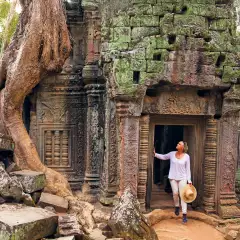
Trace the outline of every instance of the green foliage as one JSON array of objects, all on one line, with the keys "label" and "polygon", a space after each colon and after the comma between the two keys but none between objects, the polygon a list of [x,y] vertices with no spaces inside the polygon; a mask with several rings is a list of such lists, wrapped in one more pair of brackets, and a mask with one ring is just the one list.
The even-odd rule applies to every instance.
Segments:
[{"label": "green foliage", "polygon": [[13,7],[12,3],[7,0],[0,0],[0,30],[1,28],[0,35],[0,56],[3,51],[3,45],[9,43],[16,29],[17,24],[19,15],[15,12],[17,11],[11,11],[11,7]]}]

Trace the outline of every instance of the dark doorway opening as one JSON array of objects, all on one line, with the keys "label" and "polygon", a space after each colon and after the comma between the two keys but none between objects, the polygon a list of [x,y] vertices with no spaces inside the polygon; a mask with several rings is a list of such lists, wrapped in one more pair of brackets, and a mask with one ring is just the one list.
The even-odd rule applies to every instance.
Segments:
[{"label": "dark doorway opening", "polygon": [[[161,207],[165,206],[166,207],[172,207],[172,192],[170,183],[168,177],[170,166],[170,161],[168,160],[164,161],[154,158],[153,167],[153,175],[152,190],[151,203],[151,207],[157,207],[161,205]],[[172,151],[176,151],[176,146],[178,142],[184,140],[184,126],[178,125],[155,125],[154,143],[155,151],[161,154],[166,154]]]}]

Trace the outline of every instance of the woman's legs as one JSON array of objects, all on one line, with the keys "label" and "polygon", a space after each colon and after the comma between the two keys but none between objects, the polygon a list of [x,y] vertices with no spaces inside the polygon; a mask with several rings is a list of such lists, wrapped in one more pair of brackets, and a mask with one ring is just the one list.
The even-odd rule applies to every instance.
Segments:
[{"label": "woman's legs", "polygon": [[170,183],[172,188],[173,196],[174,203],[175,207],[179,207],[179,196],[178,191],[179,193],[178,181],[171,179],[170,178]]},{"label": "woman's legs", "polygon": [[[178,182],[179,190],[180,193],[182,189],[186,186],[187,182],[187,180],[182,180]],[[187,203],[186,203],[181,199],[182,212],[183,214],[187,214]]]}]

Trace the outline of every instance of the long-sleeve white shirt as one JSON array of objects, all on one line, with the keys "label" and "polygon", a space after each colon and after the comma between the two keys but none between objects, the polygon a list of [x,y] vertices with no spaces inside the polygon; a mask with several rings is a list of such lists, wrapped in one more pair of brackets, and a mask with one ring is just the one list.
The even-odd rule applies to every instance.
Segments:
[{"label": "long-sleeve white shirt", "polygon": [[155,157],[162,160],[169,160],[170,158],[170,169],[168,177],[169,179],[180,180],[187,180],[189,184],[190,182],[191,184],[191,176],[190,163],[190,159],[189,155],[185,153],[183,157],[181,159],[177,159],[175,153],[176,155],[176,151],[172,151],[167,154],[159,154],[155,153]]}]

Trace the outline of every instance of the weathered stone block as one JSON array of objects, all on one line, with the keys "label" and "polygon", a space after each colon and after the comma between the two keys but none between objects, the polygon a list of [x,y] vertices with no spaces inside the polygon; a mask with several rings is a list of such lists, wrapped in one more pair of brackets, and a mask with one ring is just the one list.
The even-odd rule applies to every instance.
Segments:
[{"label": "weathered stone block", "polygon": [[199,52],[199,54],[202,64],[207,65],[213,65],[211,64],[215,65],[217,62],[218,56],[219,58],[220,53],[216,52]]},{"label": "weathered stone block", "polygon": [[209,29],[212,30],[220,31],[224,31],[230,27],[231,25],[231,21],[228,19],[216,19],[218,20],[213,20],[210,22]]},{"label": "weathered stone block", "polygon": [[161,5],[154,5],[153,8],[153,15],[160,16],[164,16],[165,12],[166,13],[162,7]]},{"label": "weathered stone block", "polygon": [[136,39],[143,38],[147,36],[155,35],[159,34],[160,30],[159,27],[135,27],[132,29],[132,33],[131,35],[132,39]]},{"label": "weathered stone block", "polygon": [[131,32],[131,28],[129,27],[115,27],[113,31],[114,31],[114,40],[115,42],[119,42],[123,43],[130,42],[131,37],[130,37]]},{"label": "weathered stone block", "polygon": [[203,48],[204,44],[204,42],[205,42],[203,38],[197,38],[191,37],[187,37],[186,39],[186,43],[185,45],[187,50],[199,50]]},{"label": "weathered stone block", "polygon": [[188,5],[187,9],[187,13],[191,15],[195,15],[205,17],[209,17],[207,18],[214,19],[215,17],[216,7],[215,5],[197,4],[191,4],[193,5]]},{"label": "weathered stone block", "polygon": [[163,62],[159,61],[148,60],[147,63],[147,72],[148,72],[152,73],[151,72],[155,73],[162,72],[163,70]]},{"label": "weathered stone block", "polygon": [[127,11],[130,16],[139,15],[137,14],[142,15],[152,15],[153,11],[153,7],[149,4],[139,4],[135,5],[132,7],[127,10],[129,11]]},{"label": "weathered stone block", "polygon": [[77,219],[75,215],[69,215],[71,214],[67,215],[59,216],[58,221],[58,232],[60,235],[61,236],[70,236],[74,235],[75,236],[79,236],[79,237],[83,235],[83,233],[80,228],[80,226]]},{"label": "weathered stone block", "polygon": [[232,9],[228,6],[224,4],[225,5],[220,6],[222,5],[218,5],[216,8],[215,17],[218,18],[225,18],[223,19],[230,18],[228,19],[232,18],[234,13],[233,13]]},{"label": "weathered stone block", "polygon": [[239,79],[240,73],[240,68],[238,67],[224,66],[224,69],[222,78],[223,82],[237,82],[238,77]]},{"label": "weathered stone block", "polygon": [[225,57],[224,63],[225,65],[235,67],[239,66],[240,58],[240,54],[239,52],[237,53],[223,53]]},{"label": "weathered stone block", "polygon": [[130,23],[130,18],[129,16],[125,14],[126,15],[120,15],[116,17],[113,17],[112,21],[113,23],[111,24],[115,27],[128,27]]},{"label": "weathered stone block", "polygon": [[143,27],[155,27],[159,26],[159,18],[158,16],[154,16],[138,15],[140,16],[135,16],[131,18],[130,25],[134,27],[142,26]]},{"label": "weathered stone block", "polygon": [[68,208],[68,201],[65,199],[61,197],[47,193],[42,193],[39,201],[38,205],[42,207],[50,206],[54,207],[54,209],[58,212],[67,212]]},{"label": "weathered stone block", "polygon": [[174,14],[172,13],[167,13],[167,15],[166,13],[162,19],[161,17],[160,24],[160,25],[163,24],[170,24],[174,22]]},{"label": "weathered stone block", "polygon": [[23,189],[21,184],[17,179],[16,177],[10,177],[7,173],[2,165],[0,165],[0,195],[4,198],[13,198],[17,200],[18,201],[20,201],[23,195]]},{"label": "weathered stone block", "polygon": [[124,192],[120,199],[118,204],[114,208],[111,215],[110,219],[108,223],[113,233],[113,237],[127,237],[131,239],[155,240],[159,239],[158,238],[155,232],[151,227],[146,218],[140,211],[140,205],[138,201],[129,188],[126,188]]},{"label": "weathered stone block", "polygon": [[131,70],[136,71],[146,71],[146,60],[134,59],[132,59],[131,62]]},{"label": "weathered stone block", "polygon": [[10,175],[12,176],[16,176],[20,183],[22,184],[24,192],[28,193],[32,193],[36,191],[42,190],[45,186],[46,182],[46,178],[44,173],[31,171],[29,170],[21,170],[23,171],[19,171],[11,172]]},{"label": "weathered stone block", "polygon": [[58,216],[41,208],[23,207],[24,208],[16,209],[4,210],[0,211],[0,240],[11,240],[15,239],[20,240],[33,240],[40,239],[52,235],[56,232]]},{"label": "weathered stone block", "polygon": [[156,37],[156,48],[159,49],[168,49],[170,46],[168,42],[168,39],[166,35],[161,37]]},{"label": "weathered stone block", "polygon": [[128,50],[129,46],[129,43],[119,42],[110,42],[108,46],[110,51],[112,50],[116,50],[121,51]]},{"label": "weathered stone block", "polygon": [[203,29],[207,29],[208,25],[207,26],[206,18],[205,18],[201,16],[183,15],[175,15],[174,20],[174,24],[175,26],[188,27],[198,27]]}]

